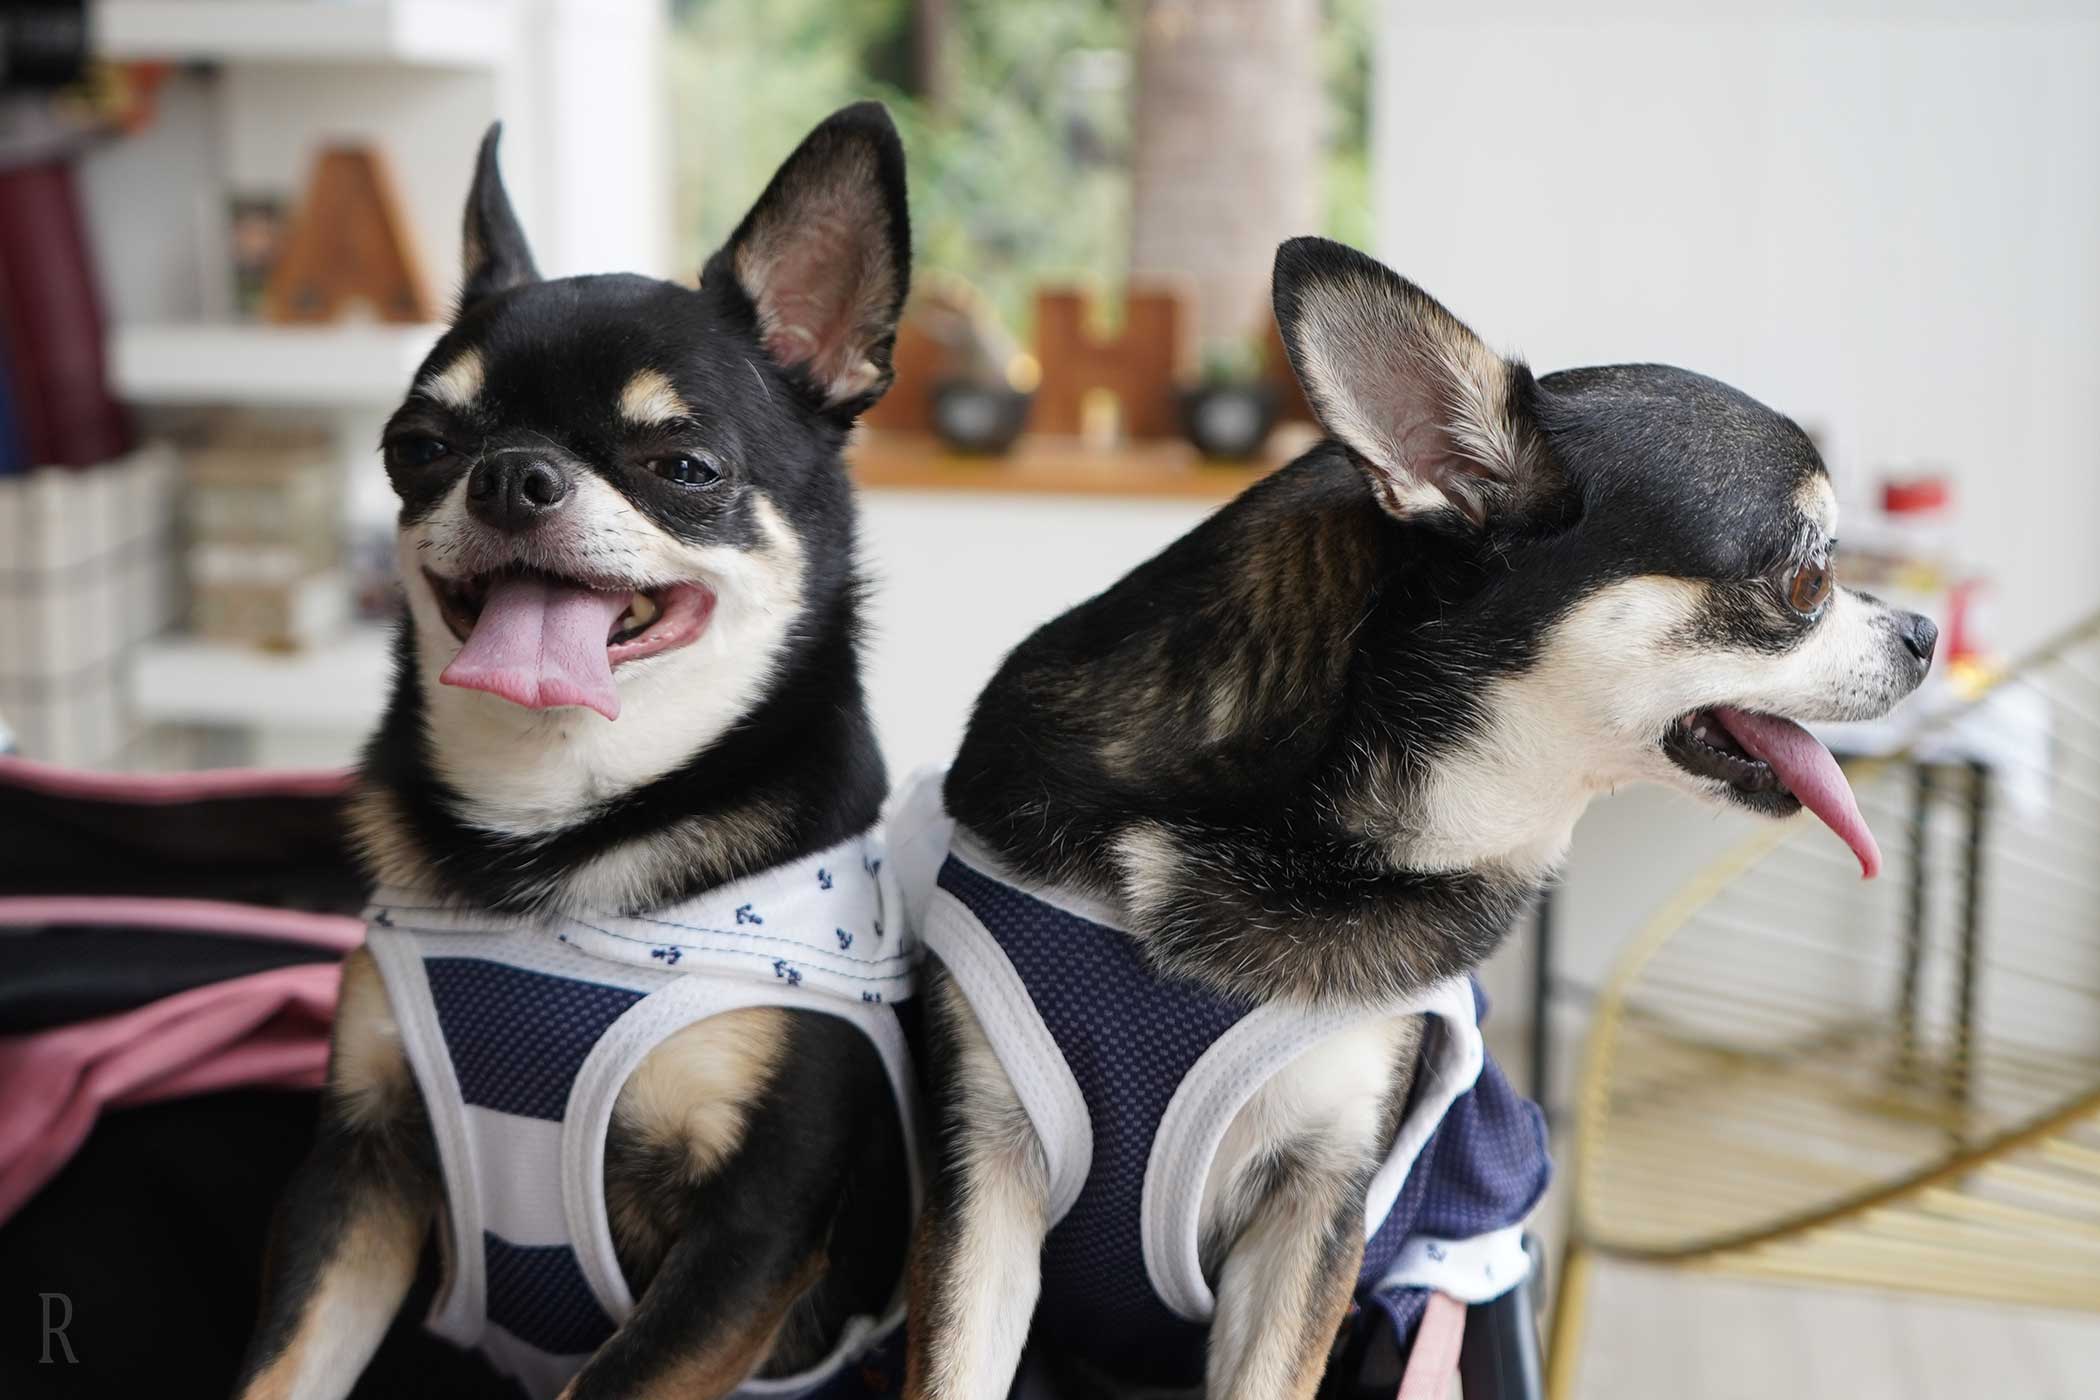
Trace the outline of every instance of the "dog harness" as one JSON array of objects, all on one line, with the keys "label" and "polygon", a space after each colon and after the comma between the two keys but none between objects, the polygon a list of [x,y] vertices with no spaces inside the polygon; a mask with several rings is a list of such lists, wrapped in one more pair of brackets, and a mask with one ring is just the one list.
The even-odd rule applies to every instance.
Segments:
[{"label": "dog harness", "polygon": [[[778,1007],[837,1015],[865,1033],[883,1059],[905,1130],[914,1202],[920,1191],[911,1064],[894,1006],[912,991],[916,948],[879,840],[871,833],[644,916],[515,916],[460,909],[408,891],[382,889],[367,912],[368,935],[439,1149],[448,1207],[447,1277],[427,1323],[440,1336],[483,1353],[534,1397],[554,1397],[631,1310],[635,1302],[617,1261],[603,1191],[608,1124],[620,1089],[653,1048],[692,1023],[745,1007]],[[733,1394],[750,1400],[855,1394],[873,1352],[895,1353],[901,1343],[901,1301],[887,1318],[856,1317],[824,1363],[796,1377],[749,1380]]]},{"label": "dog harness", "polygon": [[[948,837],[921,914],[920,934],[970,1003],[1042,1142],[1049,1174],[1049,1217],[1035,1325],[1041,1335],[1121,1381],[1180,1388],[1203,1380],[1203,1346],[1216,1301],[1198,1255],[1203,1186],[1228,1126],[1258,1089],[1314,1044],[1365,1020],[1424,1014],[1429,1022],[1410,1102],[1395,1141],[1369,1186],[1356,1325],[1385,1323],[1405,1349],[1433,1291],[1480,1303],[1514,1288],[1530,1269],[1519,1231],[1551,1175],[1540,1111],[1514,1093],[1483,1050],[1476,988],[1459,978],[1392,1002],[1331,1008],[1242,1001],[1154,973],[1111,910],[1086,897],[1017,880],[965,830]],[[922,792],[905,802],[925,823],[932,800]],[[904,863],[926,863],[923,848]]]}]

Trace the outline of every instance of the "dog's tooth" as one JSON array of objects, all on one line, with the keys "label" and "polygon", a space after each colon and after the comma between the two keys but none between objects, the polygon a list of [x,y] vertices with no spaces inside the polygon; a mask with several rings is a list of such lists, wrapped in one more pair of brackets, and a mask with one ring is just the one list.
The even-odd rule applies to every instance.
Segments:
[{"label": "dog's tooth", "polygon": [[649,596],[640,592],[634,592],[628,610],[628,615],[633,621],[633,625],[645,625],[655,619],[659,610],[657,606]]}]

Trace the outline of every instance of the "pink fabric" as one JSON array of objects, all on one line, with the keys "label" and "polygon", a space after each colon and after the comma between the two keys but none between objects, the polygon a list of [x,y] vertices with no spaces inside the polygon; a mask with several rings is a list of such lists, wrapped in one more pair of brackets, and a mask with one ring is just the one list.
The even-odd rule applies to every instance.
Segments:
[{"label": "pink fabric", "polygon": [[153,805],[212,799],[279,795],[300,796],[328,796],[347,792],[354,776],[350,769],[223,769],[165,773],[114,773],[83,770],[0,754],[0,784],[56,795]]},{"label": "pink fabric", "polygon": [[1396,1400],[1446,1400],[1459,1367],[1467,1306],[1449,1294],[1439,1292],[1430,1294],[1400,1385]]},{"label": "pink fabric", "polygon": [[136,896],[37,895],[33,896],[0,896],[0,927],[90,925],[136,927],[254,937],[301,943],[346,952],[363,941],[364,925],[358,918],[211,900]]},{"label": "pink fabric", "polygon": [[276,969],[179,993],[132,1011],[30,1034],[0,1037],[0,1223],[5,1221],[71,1158],[102,1110],[236,1087],[318,1088],[324,1083],[330,1030],[339,988],[339,964],[309,964]]}]

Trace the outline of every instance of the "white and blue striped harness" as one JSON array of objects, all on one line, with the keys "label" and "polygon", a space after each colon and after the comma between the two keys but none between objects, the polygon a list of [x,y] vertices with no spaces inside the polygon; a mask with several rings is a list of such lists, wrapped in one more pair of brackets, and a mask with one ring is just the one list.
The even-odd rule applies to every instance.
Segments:
[{"label": "white and blue striped harness", "polygon": [[[650,1050],[692,1023],[739,1008],[778,1007],[834,1014],[861,1029],[882,1056],[903,1121],[915,1202],[920,1190],[912,1070],[894,1005],[912,994],[917,947],[874,832],[645,916],[511,916],[455,907],[410,891],[382,889],[367,910],[368,937],[437,1141],[447,1197],[447,1279],[427,1324],[440,1336],[483,1353],[535,1397],[554,1397],[635,1304],[615,1254],[604,1194],[605,1141],[616,1097]],[[769,1400],[840,1393],[872,1348],[893,1346],[901,1315],[901,1294],[885,1317],[856,1317],[824,1363],[796,1377],[747,1381],[734,1395]]]}]

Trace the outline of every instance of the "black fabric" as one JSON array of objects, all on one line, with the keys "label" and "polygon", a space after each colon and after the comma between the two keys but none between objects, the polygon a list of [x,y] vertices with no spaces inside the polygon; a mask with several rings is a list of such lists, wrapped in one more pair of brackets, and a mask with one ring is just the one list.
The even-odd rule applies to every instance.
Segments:
[{"label": "black fabric", "polygon": [[223,900],[353,914],[363,907],[367,884],[351,857],[341,796],[242,795],[171,803],[140,803],[57,795],[0,786],[0,895],[38,894],[159,895]]},{"label": "black fabric", "polygon": [[51,92],[81,82],[89,55],[88,28],[84,0],[11,0],[6,9],[7,24],[0,24],[0,91],[10,94]]},{"label": "black fabric", "polygon": [[[1491,1400],[1544,1400],[1543,1357],[1537,1330],[1535,1295],[1530,1279],[1499,1298],[1469,1309],[1461,1356],[1460,1375],[1464,1396]],[[1535,1258],[1534,1271],[1542,1267]]]},{"label": "black fabric", "polygon": [[[271,1212],[312,1136],[316,1099],[312,1094],[250,1089],[107,1113],[70,1164],[0,1230],[0,1395],[12,1400],[158,1397],[162,1400],[229,1396],[257,1316],[259,1284]],[[421,1326],[436,1279],[434,1249],[427,1253],[421,1279],[355,1394],[375,1400],[518,1398],[520,1392],[477,1359],[430,1336]],[[44,1293],[69,1300],[72,1319],[44,1365]],[[52,1321],[65,1321],[66,1306],[53,1302]]]},{"label": "black fabric", "polygon": [[165,997],[205,985],[295,964],[334,961],[339,955],[330,949],[263,938],[113,926],[65,926],[21,931],[0,930],[0,1034],[19,1034],[129,1011]]}]

